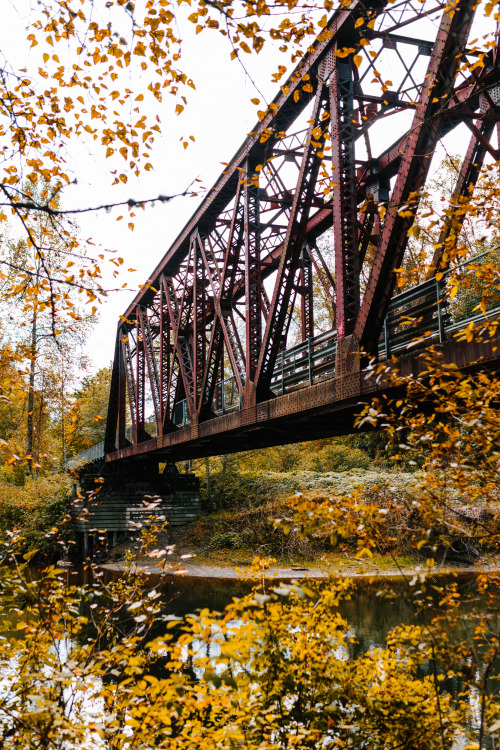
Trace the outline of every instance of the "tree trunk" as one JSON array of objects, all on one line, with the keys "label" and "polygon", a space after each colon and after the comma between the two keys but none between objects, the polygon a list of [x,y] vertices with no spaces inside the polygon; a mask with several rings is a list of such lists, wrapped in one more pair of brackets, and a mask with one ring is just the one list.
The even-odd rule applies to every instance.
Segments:
[{"label": "tree trunk", "polygon": [[34,417],[34,399],[35,371],[37,348],[37,312],[35,307],[33,314],[30,353],[29,385],[28,394],[27,434],[27,473],[31,476],[33,468],[33,446],[34,424],[33,415]]},{"label": "tree trunk", "polygon": [[62,366],[61,391],[61,432],[62,448],[61,465],[61,469],[63,472],[65,468],[66,458],[66,439],[65,432],[64,409],[64,371]]}]

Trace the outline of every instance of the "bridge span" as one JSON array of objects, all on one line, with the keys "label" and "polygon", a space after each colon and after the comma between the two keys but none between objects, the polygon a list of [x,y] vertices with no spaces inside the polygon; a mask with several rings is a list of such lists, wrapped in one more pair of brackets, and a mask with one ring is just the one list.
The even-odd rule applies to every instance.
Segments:
[{"label": "bridge span", "polygon": [[[498,368],[498,339],[480,344],[459,340],[456,335],[465,318],[447,292],[447,274],[467,272],[450,266],[450,250],[456,245],[465,213],[445,212],[427,281],[396,296],[397,269],[401,268],[437,144],[461,125],[468,129],[450,208],[469,201],[486,158],[500,155],[491,139],[500,120],[500,46],[474,50],[468,42],[476,6],[472,0],[387,3],[352,1],[347,9],[338,9],[285,83],[123,316],[118,324],[105,442],[94,450],[110,464],[140,459],[169,462],[351,432],[356,404],[385,388],[367,369],[367,359],[397,357],[403,372],[417,374],[422,364],[417,352],[432,344],[438,346],[445,360],[466,369],[481,364]],[[319,333],[320,317],[331,320],[331,331]],[[382,85],[378,70],[391,70],[391,80]],[[481,58],[480,67],[466,64]]]}]

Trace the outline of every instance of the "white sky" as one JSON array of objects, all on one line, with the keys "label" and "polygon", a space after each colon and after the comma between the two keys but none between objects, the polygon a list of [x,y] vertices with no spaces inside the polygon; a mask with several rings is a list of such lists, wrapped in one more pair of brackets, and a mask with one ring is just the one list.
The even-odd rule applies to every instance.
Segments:
[{"label": "white sky", "polygon": [[[206,32],[194,37],[192,24],[184,23],[182,58],[182,69],[195,81],[196,91],[186,87],[182,90],[190,103],[179,117],[174,114],[176,98],[166,95],[160,113],[163,134],[157,136],[152,156],[153,171],[143,172],[139,179],[131,175],[127,186],[110,189],[109,168],[118,165],[123,172],[125,163],[105,161],[102,146],[83,142],[72,143],[72,152],[79,184],[70,186],[64,191],[63,207],[90,206],[132,198],[141,199],[183,193],[197,177],[209,189],[223,168],[221,161],[229,161],[256,120],[257,107],[250,102],[250,98],[261,96],[238,61],[230,61],[230,46],[219,34]],[[122,209],[78,215],[81,237],[91,237],[103,247],[114,250],[125,260],[118,280],[107,278],[108,287],[118,287],[127,282],[127,290],[110,294],[105,304],[100,306],[99,321],[88,343],[88,352],[96,369],[108,364],[112,358],[117,321],[137,292],[138,284],[144,282],[194,211],[199,201],[195,198],[183,197],[136,212],[134,232],[128,229],[128,212]],[[30,17],[29,0],[3,0],[0,30],[0,49],[12,65],[26,66],[30,72],[39,66],[39,49],[31,50],[26,38],[25,26]],[[261,90],[273,98],[277,85],[270,82],[270,66],[275,69],[277,56],[276,49],[245,60]],[[196,140],[185,150],[181,147],[180,138],[192,134]],[[136,82],[137,94],[146,89],[148,80]],[[128,268],[138,269],[136,273],[127,273]],[[115,221],[123,213],[124,221]]]},{"label": "white sky", "polygon": [[[230,46],[219,34],[206,32],[194,37],[191,24],[184,24],[182,68],[195,81],[196,91],[189,90],[189,105],[179,118],[174,115],[175,99],[169,95],[165,97],[161,113],[163,133],[156,140],[152,160],[154,171],[142,173],[138,180],[132,177],[126,187],[109,189],[109,163],[104,158],[103,147],[81,142],[71,145],[78,177],[78,185],[67,188],[64,199],[65,207],[86,206],[131,198],[140,199],[183,192],[198,176],[208,189],[222,170],[221,161],[229,161],[257,119],[256,109],[249,99],[260,95],[239,63],[230,59]],[[89,340],[88,351],[95,368],[108,365],[113,355],[115,334],[119,316],[131,301],[139,284],[145,281],[196,208],[196,198],[178,198],[169,203],[147,208],[145,212],[138,210],[133,233],[127,227],[127,213],[119,210],[81,215],[78,219],[82,237],[91,237],[104,247],[116,250],[124,260],[123,269],[136,268],[138,273],[121,273],[118,286],[128,283],[128,290],[111,294],[101,309],[99,322]],[[24,28],[28,17],[30,0],[3,0],[0,33],[0,48],[10,61],[20,61],[30,69],[37,60],[38,50],[30,51]],[[279,61],[277,49],[269,47],[258,56],[244,56],[252,78],[267,97],[272,100],[278,87],[269,80]],[[445,144],[451,153],[463,152],[470,136],[463,125]],[[181,146],[179,137],[193,134],[197,140],[185,151]],[[147,87],[147,81],[133,83],[137,89]],[[445,153],[442,149],[434,162],[439,162]],[[117,224],[116,217],[122,213],[125,219]],[[116,282],[109,278],[109,285],[117,286]]]}]

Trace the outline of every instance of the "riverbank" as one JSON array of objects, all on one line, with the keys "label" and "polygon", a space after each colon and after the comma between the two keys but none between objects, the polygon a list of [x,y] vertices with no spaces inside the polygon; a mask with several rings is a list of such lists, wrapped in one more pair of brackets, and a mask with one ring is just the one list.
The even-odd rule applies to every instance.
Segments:
[{"label": "riverbank", "polygon": [[[494,571],[500,566],[500,558],[490,546],[483,544],[476,550],[473,543],[478,534],[475,518],[482,512],[480,504],[468,507],[451,491],[444,499],[445,521],[439,536],[419,553],[416,548],[418,540],[422,538],[422,521],[414,511],[416,500],[421,498],[419,473],[358,468],[342,472],[320,472],[304,471],[219,474],[213,477],[211,498],[203,497],[204,514],[187,527],[170,527],[158,536],[156,545],[170,565],[182,566],[189,578],[236,579],[247,574],[255,557],[270,559],[271,572],[281,579],[335,575],[358,577],[416,575],[428,559],[433,556],[432,570],[441,573],[460,571],[474,572],[478,565]],[[127,557],[135,559],[144,571],[159,572],[156,558],[148,558],[138,538],[114,548],[102,562],[110,570],[121,571]],[[363,511],[354,507],[359,503],[373,503],[384,522],[377,526],[376,544],[359,555],[363,545],[359,530],[364,522]],[[343,520],[350,514],[350,533],[338,539],[332,534],[333,520],[308,527],[310,515],[325,506],[339,509]]]},{"label": "riverbank", "polygon": [[[459,566],[450,564],[439,565],[429,568],[424,565],[416,565],[412,567],[404,568],[395,567],[386,569],[376,568],[365,569],[346,564],[335,569],[322,570],[314,567],[296,567],[270,566],[265,575],[281,581],[288,581],[307,578],[318,579],[325,579],[332,575],[339,575],[346,578],[359,579],[385,578],[390,579],[401,578],[410,578],[423,573],[434,576],[445,576],[449,575],[468,576],[483,572],[488,573],[500,573],[500,558],[493,562]],[[143,559],[135,563],[137,569],[146,576],[156,576],[181,577],[184,581],[204,579],[208,581],[235,580],[243,580],[249,577],[250,567],[224,567],[205,564],[201,565],[184,561],[174,564],[170,571],[161,565],[151,563]],[[125,563],[109,562],[99,564],[98,569],[112,573],[119,574],[124,573]]]}]

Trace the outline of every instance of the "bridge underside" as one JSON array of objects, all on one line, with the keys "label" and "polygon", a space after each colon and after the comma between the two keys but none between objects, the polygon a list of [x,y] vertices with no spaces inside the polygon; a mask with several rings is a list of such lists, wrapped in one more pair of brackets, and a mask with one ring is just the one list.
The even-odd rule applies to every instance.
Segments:
[{"label": "bridge underside", "polygon": [[[254,407],[233,412],[194,426],[190,426],[173,433],[146,441],[136,446],[130,446],[107,456],[107,460],[149,458],[163,463],[205,456],[218,455],[353,433],[354,417],[360,412],[360,404],[383,394],[395,397],[399,394],[393,387],[390,391],[383,379],[374,375],[365,367],[357,372],[334,378],[261,403]],[[441,363],[454,364],[463,371],[481,369],[498,370],[500,366],[500,335],[482,343],[453,340],[434,347]],[[423,358],[426,349],[399,357],[397,367],[401,377],[421,375],[427,365]],[[432,409],[432,403],[427,403],[425,408]]]}]

